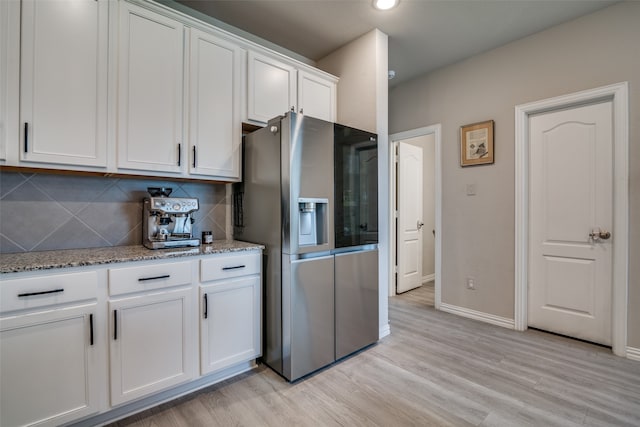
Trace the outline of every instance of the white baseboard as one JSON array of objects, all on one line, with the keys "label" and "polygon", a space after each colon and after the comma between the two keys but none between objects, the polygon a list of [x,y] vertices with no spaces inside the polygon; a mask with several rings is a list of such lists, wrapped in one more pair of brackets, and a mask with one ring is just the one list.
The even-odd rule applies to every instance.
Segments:
[{"label": "white baseboard", "polygon": [[640,348],[636,348],[627,346],[626,349],[626,357],[629,359],[633,360],[640,361]]},{"label": "white baseboard", "polygon": [[487,313],[481,312],[466,308],[452,305],[445,303],[440,303],[440,310],[468,318],[503,327],[510,329],[515,329],[515,323],[514,319],[510,319]]},{"label": "white baseboard", "polygon": [[435,273],[434,273],[422,277],[422,283],[430,282],[435,280]]},{"label": "white baseboard", "polygon": [[388,335],[390,335],[390,325],[388,324],[381,327],[380,326],[379,333],[379,339],[380,339]]}]

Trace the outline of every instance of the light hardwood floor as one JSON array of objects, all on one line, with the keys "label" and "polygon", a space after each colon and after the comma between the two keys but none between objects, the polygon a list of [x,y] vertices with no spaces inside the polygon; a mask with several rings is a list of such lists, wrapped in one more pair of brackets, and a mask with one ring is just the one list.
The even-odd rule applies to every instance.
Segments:
[{"label": "light hardwood floor", "polygon": [[118,422],[116,426],[180,427],[185,426],[390,426],[640,426],[640,363],[612,355],[609,349],[537,331],[518,332],[436,311],[428,304],[433,295],[432,287],[424,286],[413,291],[390,299],[391,334],[376,345],[295,384],[289,384],[265,366],[185,397]]}]

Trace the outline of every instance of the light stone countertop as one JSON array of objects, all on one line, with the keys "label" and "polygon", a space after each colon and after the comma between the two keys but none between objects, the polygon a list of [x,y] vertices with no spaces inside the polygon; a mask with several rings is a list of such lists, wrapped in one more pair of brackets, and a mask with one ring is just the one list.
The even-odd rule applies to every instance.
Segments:
[{"label": "light stone countertop", "polygon": [[238,252],[264,249],[263,245],[232,240],[219,240],[210,244],[193,247],[151,250],[141,245],[59,250],[20,253],[0,254],[0,274],[34,271],[73,267],[97,265],[135,261],[165,259],[192,256]]}]

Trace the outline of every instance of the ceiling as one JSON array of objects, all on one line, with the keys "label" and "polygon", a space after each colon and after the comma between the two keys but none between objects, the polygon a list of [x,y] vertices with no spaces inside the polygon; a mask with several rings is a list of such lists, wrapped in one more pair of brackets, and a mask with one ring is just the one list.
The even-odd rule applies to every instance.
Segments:
[{"label": "ceiling", "polygon": [[384,12],[373,9],[371,0],[177,0],[178,2],[221,21],[260,37],[312,60],[318,60],[359,36],[377,28],[389,36],[389,69],[396,71],[396,77],[389,82],[392,86],[438,68],[442,67],[608,6],[617,2],[612,0],[402,0],[394,10]]}]

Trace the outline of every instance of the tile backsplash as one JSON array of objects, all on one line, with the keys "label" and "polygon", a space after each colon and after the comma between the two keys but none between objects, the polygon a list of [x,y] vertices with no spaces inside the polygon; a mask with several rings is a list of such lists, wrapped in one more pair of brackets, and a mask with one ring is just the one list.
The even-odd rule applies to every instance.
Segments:
[{"label": "tile backsplash", "polygon": [[201,208],[194,214],[195,222],[193,226],[195,235],[199,237],[202,230],[212,230],[215,239],[226,239],[225,227],[228,201],[224,184],[213,184],[194,182],[171,182],[160,180],[59,175],[39,173],[0,172],[0,253],[7,253],[46,250],[134,245],[142,243],[142,199],[148,195],[146,187],[169,187],[173,188],[172,197],[197,197]]}]

